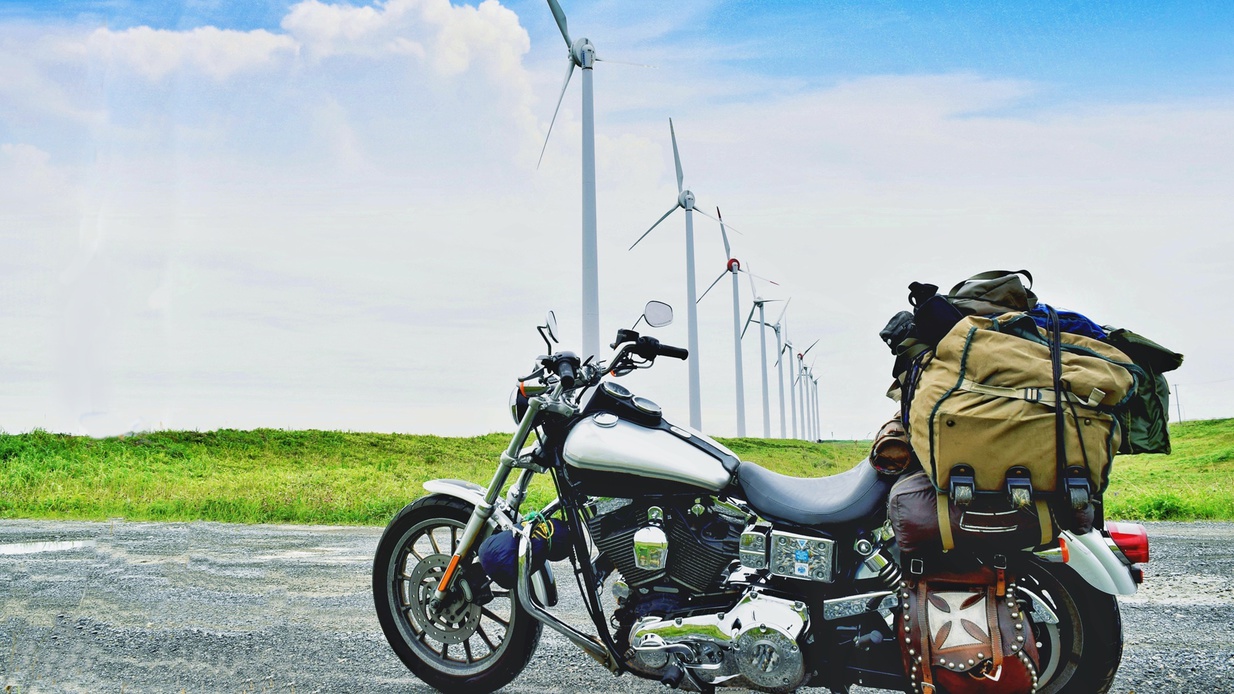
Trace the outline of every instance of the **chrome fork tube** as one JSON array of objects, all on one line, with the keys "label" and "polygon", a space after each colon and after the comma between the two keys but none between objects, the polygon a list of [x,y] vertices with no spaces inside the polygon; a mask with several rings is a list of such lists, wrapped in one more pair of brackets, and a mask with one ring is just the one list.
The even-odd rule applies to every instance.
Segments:
[{"label": "chrome fork tube", "polygon": [[[453,555],[439,583],[434,596],[435,602],[443,599],[463,558],[469,555],[480,534],[493,514],[495,503],[499,497],[522,447],[525,443],[533,427],[537,415],[545,403],[543,398],[537,397],[529,400],[528,407],[506,451],[502,453],[497,469],[486,491],[484,500],[474,508]],[[559,385],[551,397],[555,397],[562,391]]]}]

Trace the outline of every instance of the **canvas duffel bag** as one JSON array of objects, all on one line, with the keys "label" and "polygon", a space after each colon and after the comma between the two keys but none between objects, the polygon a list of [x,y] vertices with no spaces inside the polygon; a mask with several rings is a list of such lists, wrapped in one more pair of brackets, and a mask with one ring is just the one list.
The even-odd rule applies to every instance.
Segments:
[{"label": "canvas duffel bag", "polygon": [[938,493],[948,495],[953,503],[966,507],[978,495],[999,494],[1015,508],[1026,509],[1041,499],[1056,499],[1071,494],[1077,510],[1106,489],[1110,464],[1122,438],[1115,412],[1134,395],[1139,369],[1120,351],[1095,339],[1059,332],[1057,356],[1052,352],[1050,335],[1024,313],[1009,313],[992,319],[975,316],[964,317],[942,338],[933,354],[926,357],[914,378],[908,416],[911,445]]}]

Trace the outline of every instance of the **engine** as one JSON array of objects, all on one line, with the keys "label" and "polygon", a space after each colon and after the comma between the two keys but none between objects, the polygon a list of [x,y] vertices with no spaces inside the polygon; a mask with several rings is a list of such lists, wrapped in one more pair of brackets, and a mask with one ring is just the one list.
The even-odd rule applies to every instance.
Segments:
[{"label": "engine", "polygon": [[596,514],[588,522],[590,535],[600,552],[609,559],[621,574],[626,585],[633,589],[655,584],[663,589],[685,589],[697,594],[718,590],[725,571],[738,555],[738,547],[745,520],[744,514],[736,509],[728,509],[708,499],[680,497],[656,502],[625,499],[600,499],[595,504]]},{"label": "engine", "polygon": [[622,646],[627,646],[630,666],[669,685],[701,690],[711,686],[734,686],[770,692],[790,692],[805,682],[804,658],[798,642],[810,620],[806,604],[767,594],[750,584],[756,573],[738,563],[741,536],[749,518],[744,510],[712,498],[673,497],[656,499],[596,499],[588,527],[594,544],[622,575],[613,588],[619,603],[614,616]]}]

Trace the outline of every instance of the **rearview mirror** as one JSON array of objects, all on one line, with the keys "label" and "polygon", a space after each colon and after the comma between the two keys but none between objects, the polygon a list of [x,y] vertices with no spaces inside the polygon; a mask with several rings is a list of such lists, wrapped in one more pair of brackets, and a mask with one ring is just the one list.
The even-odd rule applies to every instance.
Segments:
[{"label": "rearview mirror", "polygon": [[647,303],[644,310],[644,320],[652,327],[658,328],[666,326],[672,323],[673,319],[673,309],[669,304],[659,301],[652,300]]},{"label": "rearview mirror", "polygon": [[555,344],[560,341],[557,334],[558,330],[558,326],[554,311],[550,310],[547,314],[546,319],[546,328],[548,335]]}]

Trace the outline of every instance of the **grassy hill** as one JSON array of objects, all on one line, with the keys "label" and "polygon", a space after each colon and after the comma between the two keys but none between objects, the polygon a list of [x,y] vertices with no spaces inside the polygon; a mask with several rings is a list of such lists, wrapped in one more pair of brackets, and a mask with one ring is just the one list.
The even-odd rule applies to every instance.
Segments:
[{"label": "grassy hill", "polygon": [[[486,485],[509,435],[499,434],[468,438],[316,431],[223,430],[214,432],[155,432],[115,438],[95,439],[39,432],[0,436],[0,518],[102,519],[119,516],[132,520],[208,520],[254,523],[384,524],[398,509],[423,493],[421,482],[438,477],[470,479]],[[1234,420],[1215,420],[1175,425],[1173,455],[1117,457],[1107,498],[1108,518],[1234,520]],[[817,476],[843,471],[864,457],[869,442],[847,441],[820,443],[751,439],[723,439],[739,455],[790,475]],[[542,475],[532,487],[531,504],[546,504],[554,492]]]}]

